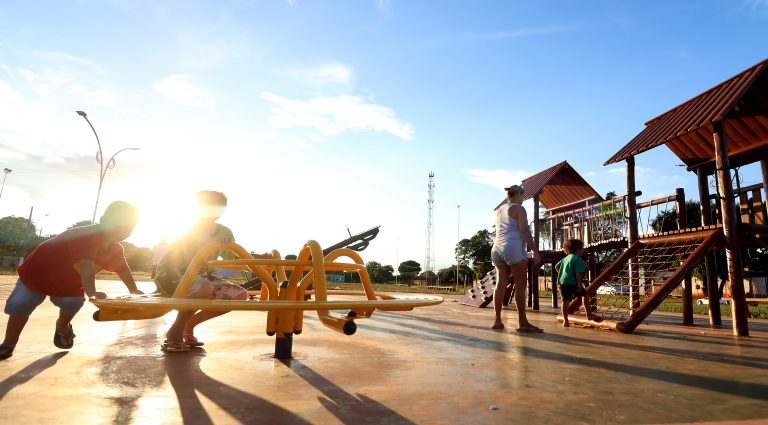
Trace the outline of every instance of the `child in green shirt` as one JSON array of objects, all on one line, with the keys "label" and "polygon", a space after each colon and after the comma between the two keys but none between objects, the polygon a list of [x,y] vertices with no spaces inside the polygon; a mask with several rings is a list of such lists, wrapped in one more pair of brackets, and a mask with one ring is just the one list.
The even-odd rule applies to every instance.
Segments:
[{"label": "child in green shirt", "polygon": [[582,282],[583,277],[586,271],[586,266],[582,257],[584,249],[582,241],[576,239],[566,240],[563,247],[566,257],[559,261],[555,266],[556,279],[562,298],[562,305],[563,327],[570,327],[568,313],[572,301],[579,302],[573,298],[578,297],[583,302],[589,321],[594,319],[591,309],[590,301]]}]

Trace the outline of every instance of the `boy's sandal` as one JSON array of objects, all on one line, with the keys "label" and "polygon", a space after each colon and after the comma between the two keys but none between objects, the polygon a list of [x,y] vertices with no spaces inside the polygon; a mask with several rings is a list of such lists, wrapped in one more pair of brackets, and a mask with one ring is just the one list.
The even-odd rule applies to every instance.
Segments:
[{"label": "boy's sandal", "polygon": [[191,351],[189,347],[185,342],[181,342],[169,341],[166,340],[161,346],[161,350],[168,353],[185,352]]},{"label": "boy's sandal", "polygon": [[3,360],[8,358],[12,356],[15,348],[15,345],[5,344],[0,344],[0,350],[8,350],[4,353],[0,354],[0,360]]},{"label": "boy's sandal", "polygon": [[70,323],[67,330],[65,331],[56,330],[53,338],[53,342],[55,346],[61,349],[71,349],[74,344],[74,339],[76,335],[74,334],[72,325]]},{"label": "boy's sandal", "polygon": [[193,335],[184,335],[183,338],[187,346],[192,347],[199,347],[204,345],[205,343],[201,341],[200,341]]}]

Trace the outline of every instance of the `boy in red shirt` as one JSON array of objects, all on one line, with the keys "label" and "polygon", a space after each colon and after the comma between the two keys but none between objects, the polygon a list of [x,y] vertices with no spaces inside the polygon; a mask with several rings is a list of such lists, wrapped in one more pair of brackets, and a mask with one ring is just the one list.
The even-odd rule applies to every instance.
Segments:
[{"label": "boy in red shirt", "polygon": [[124,256],[123,248],[118,242],[130,236],[138,220],[138,209],[125,201],[116,201],[109,205],[97,224],[70,229],[42,243],[30,253],[17,270],[19,278],[5,305],[5,313],[9,315],[4,341],[0,346],[0,361],[11,356],[21,333],[32,312],[49,296],[52,303],[61,309],[56,323],[53,342],[58,348],[67,349],[72,348],[75,336],[70,322],[84,304],[84,294],[91,298],[107,298],[105,293],[95,291],[95,274],[102,270],[116,272],[132,294],[140,294]]}]

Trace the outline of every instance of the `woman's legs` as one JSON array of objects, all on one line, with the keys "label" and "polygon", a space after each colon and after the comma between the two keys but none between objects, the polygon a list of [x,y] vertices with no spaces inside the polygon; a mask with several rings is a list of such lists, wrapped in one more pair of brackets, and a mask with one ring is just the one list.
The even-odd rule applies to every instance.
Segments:
[{"label": "woman's legs", "polygon": [[526,309],[526,299],[525,301],[527,282],[527,260],[509,266],[515,283],[514,291],[516,308],[518,309],[519,324],[518,330],[525,331],[540,331],[540,329],[534,326],[527,320]]},{"label": "woman's legs", "polygon": [[494,293],[494,300],[495,320],[493,328],[499,329],[503,329],[504,326],[501,317],[504,296],[509,282],[510,270],[509,266],[502,266],[496,265],[496,287]]}]

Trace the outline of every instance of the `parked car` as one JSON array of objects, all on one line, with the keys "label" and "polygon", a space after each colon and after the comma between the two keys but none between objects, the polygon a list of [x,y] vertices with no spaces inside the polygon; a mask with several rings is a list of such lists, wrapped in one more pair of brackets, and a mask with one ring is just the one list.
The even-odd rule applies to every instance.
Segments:
[{"label": "parked car", "polygon": [[617,282],[610,281],[606,282],[597,289],[596,293],[602,295],[628,295],[630,292],[630,287],[626,285],[623,285]]},{"label": "parked car", "polygon": [[[696,304],[699,305],[708,305],[709,303],[709,301],[707,297],[703,297],[705,298],[700,298],[696,300]],[[728,304],[728,301],[725,299],[721,298],[718,302],[722,305]]]}]

